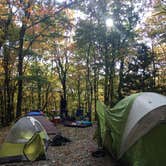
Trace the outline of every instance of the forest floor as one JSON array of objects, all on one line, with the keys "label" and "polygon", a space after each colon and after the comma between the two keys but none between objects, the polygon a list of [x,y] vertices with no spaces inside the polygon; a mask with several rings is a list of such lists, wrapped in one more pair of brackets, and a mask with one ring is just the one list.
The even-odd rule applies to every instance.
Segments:
[{"label": "forest floor", "polygon": [[[48,160],[37,161],[33,162],[21,162],[17,163],[3,164],[3,166],[113,166],[115,165],[112,161],[110,156],[107,154],[103,157],[96,158],[92,156],[92,152],[96,150],[97,149],[97,145],[93,138],[96,126],[94,125],[91,127],[84,128],[80,128],[64,127],[63,125],[59,124],[57,127],[63,136],[68,138],[72,141],[62,146],[49,146],[47,153],[48,157]],[[2,128],[4,129],[0,129],[0,144],[2,143],[9,130],[9,128]]]}]

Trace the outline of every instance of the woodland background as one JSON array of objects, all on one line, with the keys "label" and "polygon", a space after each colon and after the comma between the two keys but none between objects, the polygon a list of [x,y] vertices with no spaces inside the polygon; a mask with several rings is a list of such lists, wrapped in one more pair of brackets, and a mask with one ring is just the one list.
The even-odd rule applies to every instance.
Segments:
[{"label": "woodland background", "polygon": [[[1,0],[0,3],[0,126],[5,126],[28,111],[34,109],[40,109],[47,113],[53,110],[59,110],[60,94],[62,94],[66,100],[68,113],[70,115],[74,114],[77,108],[83,107],[85,112],[91,113],[93,119],[96,108],[96,103],[98,99],[102,100],[107,106],[112,106],[125,96],[133,93],[145,91],[151,91],[166,94],[166,9],[166,2],[159,0],[149,0],[145,1],[137,0],[70,0],[65,1],[47,0]],[[112,18],[113,22],[113,27],[107,27],[105,23],[108,18]]]}]

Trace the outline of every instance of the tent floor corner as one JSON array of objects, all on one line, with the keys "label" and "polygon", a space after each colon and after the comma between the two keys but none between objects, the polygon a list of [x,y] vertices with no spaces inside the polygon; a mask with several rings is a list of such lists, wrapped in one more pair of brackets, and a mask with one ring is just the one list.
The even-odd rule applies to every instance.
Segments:
[{"label": "tent floor corner", "polygon": [[23,156],[20,155],[20,156],[6,157],[0,157],[0,164],[11,163],[15,162],[19,162],[23,161]]}]

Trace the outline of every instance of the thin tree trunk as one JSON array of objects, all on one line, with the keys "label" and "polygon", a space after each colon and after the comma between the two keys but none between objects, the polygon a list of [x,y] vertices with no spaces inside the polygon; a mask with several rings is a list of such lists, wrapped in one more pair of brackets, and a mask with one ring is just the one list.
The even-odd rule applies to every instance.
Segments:
[{"label": "thin tree trunk", "polygon": [[0,115],[1,120],[0,118],[1,122],[1,125],[4,126],[4,109],[5,111],[4,106],[4,98],[3,91],[0,91],[0,104],[1,108],[0,106],[1,110]]},{"label": "thin tree trunk", "polygon": [[66,84],[66,73],[65,76],[63,77],[65,77],[63,81],[63,86],[62,84],[63,88],[63,95],[64,99],[66,102],[65,109],[64,107],[65,113],[66,118],[68,116],[67,103],[67,97]]},{"label": "thin tree trunk", "polygon": [[92,88],[90,78],[90,54],[91,44],[90,42],[87,52],[86,63],[87,69],[86,84],[87,98],[87,105],[89,120],[91,121],[92,106],[92,98],[91,100],[92,96],[91,96],[93,92],[92,93]]},{"label": "thin tree trunk", "polygon": [[41,85],[38,81],[38,109],[41,109]]},{"label": "thin tree trunk", "polygon": [[115,40],[114,42],[115,39],[111,39],[113,40],[112,43],[112,59],[110,67],[109,83],[109,89],[110,87],[109,92],[109,105],[112,106],[113,106],[114,102],[114,84],[115,70],[115,58],[116,52],[115,54],[116,50],[115,43],[114,44]]},{"label": "thin tree trunk", "polygon": [[93,85],[94,90],[93,88],[94,94],[94,108],[95,114],[93,115],[95,115],[94,119],[97,120],[97,116],[96,118],[97,114],[97,109],[96,111],[97,107],[98,93],[98,67],[96,63],[96,54],[94,54],[94,66],[95,64],[94,69],[94,87]]},{"label": "thin tree trunk", "polygon": [[[4,85],[4,115],[3,120],[4,125],[8,125],[11,121],[12,120],[11,117],[11,100],[10,83],[10,70],[9,68],[10,64],[9,59],[10,61],[10,45],[8,47],[7,44],[4,44],[4,50],[3,55],[4,53],[3,65],[5,74]],[[8,18],[5,24],[4,29],[4,33],[5,41],[10,41],[9,38],[9,26],[11,25],[12,17],[12,10],[10,2],[7,2],[9,10],[9,13]],[[10,42],[8,43],[10,44]]]},{"label": "thin tree trunk", "polygon": [[42,108],[41,110],[44,111],[46,108],[48,104],[48,99],[50,86],[49,84],[46,90],[45,99],[45,103]]},{"label": "thin tree trunk", "polygon": [[[27,23],[23,23],[23,20],[22,22],[22,26],[20,30],[19,37],[19,41],[18,58],[18,69],[17,67],[18,73],[18,88],[17,103],[16,116],[17,118],[21,116],[22,102],[23,85],[23,65],[24,55],[23,50],[24,38],[27,27]],[[29,20],[30,16],[30,11],[27,9],[31,9],[30,8],[32,4],[32,1],[28,1],[27,5],[28,6],[24,8],[25,16],[25,18],[23,19]],[[23,5],[25,4],[22,1]]]},{"label": "thin tree trunk", "polygon": [[156,85],[156,71],[155,58],[154,47],[152,42],[152,57],[153,71],[153,87],[151,88],[155,89]]},{"label": "thin tree trunk", "polygon": [[124,58],[122,58],[120,64],[119,78],[118,92],[118,96],[119,100],[122,99],[123,95],[122,97],[122,91],[123,81],[123,77],[124,63]]},{"label": "thin tree trunk", "polygon": [[21,116],[22,99],[23,83],[23,78],[22,80],[23,74],[23,51],[24,35],[25,35],[26,27],[27,26],[23,25],[20,32],[20,37],[19,42],[20,40],[18,55],[18,88],[17,103],[17,107],[16,116],[17,118]]},{"label": "thin tree trunk", "polygon": [[81,97],[80,84],[80,77],[78,77],[77,84],[77,90],[78,102],[78,106],[76,107],[80,108],[81,106]]},{"label": "thin tree trunk", "polygon": [[109,67],[110,69],[109,65],[109,61],[108,54],[107,46],[105,46],[105,60],[104,58],[105,62],[105,79],[104,83],[105,81],[104,86],[104,103],[105,105],[109,105]]},{"label": "thin tree trunk", "polygon": [[15,90],[13,86],[12,88],[11,92],[12,90],[11,95],[11,105],[10,103],[11,107],[11,121],[13,121],[15,117],[14,114],[14,100]]},{"label": "thin tree trunk", "polygon": [[11,80],[10,82],[10,73],[9,64],[10,66],[9,62],[10,54],[9,56],[10,52],[9,50],[8,52],[6,46],[4,49],[4,61],[5,77],[5,87],[6,103],[6,112],[5,110],[6,114],[6,120],[7,126],[12,120],[12,111],[13,113],[12,107],[13,109],[12,103],[13,105],[12,100],[12,88],[10,84]]}]

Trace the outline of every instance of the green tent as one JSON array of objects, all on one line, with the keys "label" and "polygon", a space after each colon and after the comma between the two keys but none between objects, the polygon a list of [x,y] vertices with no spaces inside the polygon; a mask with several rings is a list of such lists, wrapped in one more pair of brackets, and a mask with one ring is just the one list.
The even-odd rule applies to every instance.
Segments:
[{"label": "green tent", "polygon": [[0,147],[0,163],[10,162],[19,161],[33,161],[42,157],[46,158],[46,145],[49,139],[49,138],[45,130],[42,126],[39,121],[38,121],[32,117],[27,116],[20,119],[14,124],[9,132],[5,141]]},{"label": "green tent", "polygon": [[128,166],[164,166],[166,162],[166,156],[165,158],[166,150],[166,97],[157,93],[147,92],[132,95],[125,98],[119,102],[111,109],[107,107],[102,103],[98,101],[97,106],[98,124],[97,135],[99,145],[101,145],[111,153],[116,159],[121,161]]}]

